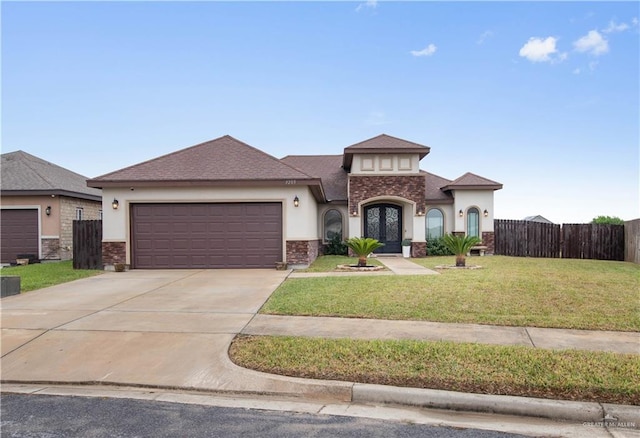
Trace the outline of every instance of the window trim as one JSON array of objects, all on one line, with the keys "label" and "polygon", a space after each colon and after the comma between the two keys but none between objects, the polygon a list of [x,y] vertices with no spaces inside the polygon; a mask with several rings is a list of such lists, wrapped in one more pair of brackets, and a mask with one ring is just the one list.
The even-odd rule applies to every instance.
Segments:
[{"label": "window trim", "polygon": [[79,221],[83,220],[84,215],[84,211],[83,207],[76,207],[76,220],[80,220]]},{"label": "window trim", "polygon": [[442,230],[442,234],[437,238],[439,238],[443,237],[446,233],[445,226],[445,216],[444,211],[440,208],[436,207],[432,207],[427,210],[427,212],[425,216],[425,234],[426,240],[430,239],[429,235],[428,226],[428,217],[429,213],[433,210],[439,211],[441,215],[442,225],[441,223]]},{"label": "window trim", "polygon": [[471,210],[475,210],[475,212],[477,215],[477,229],[478,233],[476,237],[481,238],[482,234],[481,226],[480,211],[479,207],[475,206],[470,206],[472,207],[467,208],[466,215],[465,226],[466,234],[469,235],[469,221],[470,216],[469,214]]},{"label": "window trim", "polygon": [[326,224],[326,218],[329,212],[333,211],[337,212],[340,218],[340,233],[342,238],[344,238],[344,215],[339,209],[335,208],[329,208],[323,212],[322,217],[322,240],[325,244],[330,242],[330,240],[327,240]]}]

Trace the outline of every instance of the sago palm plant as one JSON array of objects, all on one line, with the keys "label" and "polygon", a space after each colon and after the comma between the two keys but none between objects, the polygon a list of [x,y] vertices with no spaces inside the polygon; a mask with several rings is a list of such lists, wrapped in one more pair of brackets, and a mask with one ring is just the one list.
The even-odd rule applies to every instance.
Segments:
[{"label": "sago palm plant", "polygon": [[456,256],[456,267],[462,267],[466,266],[466,255],[470,250],[474,246],[482,241],[476,236],[471,236],[467,235],[463,236],[459,235],[448,234],[442,237],[443,244]]},{"label": "sago palm plant", "polygon": [[363,267],[367,265],[367,256],[380,247],[384,246],[384,244],[375,239],[371,238],[354,237],[346,240],[345,242],[348,247],[358,256],[358,267]]}]

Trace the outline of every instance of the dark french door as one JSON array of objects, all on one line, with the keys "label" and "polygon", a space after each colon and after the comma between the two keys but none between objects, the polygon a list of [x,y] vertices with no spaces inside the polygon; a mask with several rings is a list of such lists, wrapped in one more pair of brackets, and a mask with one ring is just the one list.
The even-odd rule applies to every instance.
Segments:
[{"label": "dark french door", "polygon": [[377,253],[401,253],[402,227],[402,208],[398,206],[390,204],[377,204],[364,207],[364,219],[365,237],[375,238],[386,245],[373,252]]}]

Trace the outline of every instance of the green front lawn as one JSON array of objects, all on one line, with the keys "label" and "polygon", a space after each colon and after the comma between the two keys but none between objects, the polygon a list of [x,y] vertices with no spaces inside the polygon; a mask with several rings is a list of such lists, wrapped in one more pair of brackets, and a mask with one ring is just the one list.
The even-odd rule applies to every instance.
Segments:
[{"label": "green front lawn", "polygon": [[[270,314],[326,316],[489,324],[513,326],[524,326],[631,331],[640,331],[640,300],[638,294],[640,266],[631,263],[588,260],[522,258],[498,256],[467,258],[467,265],[480,264],[484,268],[475,270],[442,270],[441,275],[423,276],[385,276],[333,277],[289,279],[280,286],[260,312]],[[454,263],[454,256],[411,259],[429,268]]]},{"label": "green front lawn", "polygon": [[103,272],[99,270],[74,270],[72,261],[64,261],[60,262],[51,262],[11,267],[3,267],[0,271],[0,276],[19,276],[21,279],[21,292],[26,292],[91,276],[97,275]]},{"label": "green front lawn", "polygon": [[640,357],[636,355],[569,350],[557,351],[515,346],[502,346],[447,342],[401,341],[379,341],[260,336],[260,337],[236,337],[230,349],[230,356],[237,365],[265,372],[299,377],[459,391],[464,392],[631,404],[640,405],[640,387],[637,382],[640,371]]}]

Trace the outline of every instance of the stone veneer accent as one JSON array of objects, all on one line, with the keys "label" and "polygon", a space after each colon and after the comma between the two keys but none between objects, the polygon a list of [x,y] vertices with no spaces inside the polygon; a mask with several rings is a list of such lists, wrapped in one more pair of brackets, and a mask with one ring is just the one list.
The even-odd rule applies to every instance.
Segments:
[{"label": "stone veneer accent", "polygon": [[495,252],[495,233],[493,232],[482,232],[482,245],[487,246],[486,253],[487,254],[494,254]]},{"label": "stone veneer accent", "polygon": [[412,242],[411,247],[411,257],[417,258],[420,257],[425,257],[427,254],[427,246],[426,242]]},{"label": "stone veneer accent", "polygon": [[349,210],[350,214],[358,210],[358,204],[363,201],[374,197],[397,196],[415,202],[418,208],[422,208],[426,205],[425,190],[425,180],[424,175],[384,176],[369,176],[349,175]]},{"label": "stone veneer accent", "polygon": [[111,265],[115,263],[126,263],[126,242],[102,242],[102,260],[104,266]]},{"label": "stone veneer accent", "polygon": [[286,261],[289,266],[294,265],[309,265],[319,256],[321,249],[321,240],[294,240],[286,242]]},{"label": "stone veneer accent", "polygon": [[41,238],[42,251],[42,255],[44,260],[66,260],[69,258],[62,258],[62,252],[66,253],[69,251],[64,251],[60,246],[60,238]]}]

